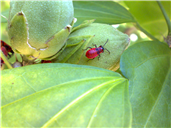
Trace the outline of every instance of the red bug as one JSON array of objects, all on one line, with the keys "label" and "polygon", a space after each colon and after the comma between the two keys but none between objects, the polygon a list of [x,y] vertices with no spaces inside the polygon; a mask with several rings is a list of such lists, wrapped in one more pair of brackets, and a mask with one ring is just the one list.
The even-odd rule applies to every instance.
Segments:
[{"label": "red bug", "polygon": [[[7,58],[7,56],[12,57],[10,56],[14,53],[11,47],[3,41],[1,39],[1,50]],[[2,59],[1,57],[1,67],[4,62]],[[9,54],[10,53],[12,54]]]},{"label": "red bug", "polygon": [[93,59],[97,57],[98,55],[99,57],[98,58],[99,60],[100,54],[104,52],[104,50],[107,50],[109,53],[110,55],[110,51],[105,48],[104,47],[108,41],[108,38],[107,40],[103,46],[101,44],[98,48],[96,45],[97,44],[92,44],[96,47],[94,48],[88,47],[84,50],[88,50],[86,49],[91,48],[86,52],[86,56],[89,60],[88,61],[91,59]]}]

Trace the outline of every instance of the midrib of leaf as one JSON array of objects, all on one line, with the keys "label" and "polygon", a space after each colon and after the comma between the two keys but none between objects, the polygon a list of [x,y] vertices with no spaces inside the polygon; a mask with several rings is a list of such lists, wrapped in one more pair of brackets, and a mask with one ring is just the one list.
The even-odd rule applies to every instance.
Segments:
[{"label": "midrib of leaf", "polygon": [[100,88],[101,87],[105,86],[106,84],[110,84],[110,83],[119,81],[123,79],[124,78],[119,78],[121,79],[113,80],[113,79],[102,84],[100,84],[100,85],[93,88],[89,90],[80,96],[75,99],[67,105],[56,114],[48,121],[40,128],[45,128],[48,127],[52,122],[53,124],[53,120],[54,122],[63,112],[69,108],[74,104],[78,102],[78,101],[86,96],[92,92]]},{"label": "midrib of leaf", "polygon": [[110,79],[118,78],[120,77],[114,77],[110,76],[112,77],[98,77],[90,78],[82,79],[71,81],[66,82],[61,84],[50,87],[39,91],[29,95],[22,98],[14,101],[5,105],[1,106],[1,108],[3,108],[10,105],[25,99],[30,97],[39,93],[41,93],[48,90],[61,86],[66,85],[69,83],[69,84],[79,82],[90,80],[91,80],[95,79],[93,80],[101,79],[106,79],[110,78],[108,79],[112,78]]},{"label": "midrib of leaf", "polygon": [[97,106],[101,106],[100,105],[105,98],[114,87],[116,87],[116,85],[121,83],[126,80],[123,80],[125,79],[121,80],[116,83],[114,83],[114,85],[109,88],[102,96],[97,105],[94,111],[93,112],[93,113],[87,126],[87,128],[89,128],[91,125],[93,121],[95,115],[98,110],[99,107]]},{"label": "midrib of leaf", "polygon": [[[87,11],[91,13],[91,12],[95,13],[94,12],[105,15],[111,15],[113,17],[110,19],[114,19],[116,18],[112,18],[116,16],[121,18],[127,18],[127,15],[124,15],[126,17],[123,17],[123,15],[120,15],[118,14],[117,16],[114,12],[113,14],[111,13],[106,12],[102,12],[98,10],[94,10],[80,9],[76,8],[75,10],[79,9],[77,10],[83,10],[84,12]],[[81,17],[83,17],[82,15]],[[87,17],[89,17],[88,15]]]},{"label": "midrib of leaf", "polygon": [[[123,21],[123,17],[122,19],[120,18],[121,19],[117,19],[106,17],[101,17],[87,16],[79,16],[81,17],[77,16],[77,18],[83,19],[82,18],[84,19],[87,18],[91,19],[89,18],[97,20],[104,20],[102,21],[107,20],[111,20],[107,22],[111,23],[114,23],[114,21],[118,21],[119,22]],[[132,22],[130,20],[127,20],[127,22],[129,21]]]},{"label": "midrib of leaf", "polygon": [[156,102],[155,102],[149,115],[146,122],[145,123],[144,127],[146,127],[147,124],[149,120],[152,115],[155,108],[162,94],[163,90],[166,85],[165,82],[166,84],[167,79],[169,79],[168,76],[169,78],[169,74],[171,70],[171,68],[169,68],[168,73],[167,73],[165,81],[164,80],[162,88],[157,98]]},{"label": "midrib of leaf", "polygon": [[133,68],[136,68],[148,61],[148,60],[155,59],[158,57],[160,57],[171,56],[166,54],[164,55],[156,55],[152,57],[146,59],[139,64],[135,67]]},{"label": "midrib of leaf", "polygon": [[[107,10],[112,11],[110,10],[112,9],[107,7],[109,6],[105,6],[96,2],[92,3],[95,5],[100,5],[100,7],[105,8]],[[115,11],[115,12],[120,13],[120,11],[116,10]],[[119,4],[117,5],[116,3],[115,5],[119,6]],[[124,14],[126,13],[121,13]],[[129,15],[124,15],[127,16]],[[124,7],[123,6],[123,8],[124,8]],[[124,11],[125,11],[125,10],[124,9]],[[112,13],[113,12],[111,12],[111,13]]]}]

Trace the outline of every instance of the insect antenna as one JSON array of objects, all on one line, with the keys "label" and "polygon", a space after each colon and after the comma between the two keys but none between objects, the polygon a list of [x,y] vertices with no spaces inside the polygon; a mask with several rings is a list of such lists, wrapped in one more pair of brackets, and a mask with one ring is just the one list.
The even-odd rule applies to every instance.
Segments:
[{"label": "insect antenna", "polygon": [[104,49],[108,51],[109,55],[110,53],[110,51],[108,49],[104,48]]},{"label": "insect antenna", "polygon": [[108,41],[108,38],[107,40],[103,46],[104,47]]}]

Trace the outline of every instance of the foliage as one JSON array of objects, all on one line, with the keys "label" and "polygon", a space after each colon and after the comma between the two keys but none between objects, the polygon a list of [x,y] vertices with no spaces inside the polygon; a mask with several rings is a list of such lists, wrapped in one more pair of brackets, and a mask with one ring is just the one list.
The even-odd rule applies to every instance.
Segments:
[{"label": "foliage", "polygon": [[[1,99],[2,103],[1,107],[2,117],[2,127],[136,127],[171,127],[171,119],[170,115],[171,107],[170,99],[171,58],[171,52],[169,47],[167,44],[169,40],[164,40],[163,36],[169,37],[171,31],[169,17],[171,18],[171,14],[169,10],[170,1],[161,2],[151,1],[138,1],[134,2],[128,1],[124,2],[124,6],[112,1],[73,1],[74,6],[75,16],[78,20],[75,26],[79,25],[82,21],[87,20],[96,19],[95,22],[109,24],[116,24],[127,23],[135,25],[138,29],[149,37],[147,41],[137,41],[123,52],[120,59],[120,69],[116,72],[101,68],[90,66],[60,63],[44,64],[39,64],[10,69],[1,70]],[[129,11],[125,9],[129,7]]]},{"label": "foliage", "polygon": [[[169,107],[170,101],[169,97],[170,93],[170,77],[171,73],[170,66],[170,50],[166,44],[160,42],[154,41],[148,41],[144,42],[141,42],[136,44],[132,46],[123,53],[121,59],[120,66],[121,64],[121,71],[125,77],[129,79],[129,89],[130,101],[132,106],[133,122],[132,122],[134,127],[140,127],[138,126],[147,127],[164,127],[162,126],[169,127],[170,125],[170,115],[169,113],[170,109]],[[134,54],[137,53],[138,51],[138,54]]]}]

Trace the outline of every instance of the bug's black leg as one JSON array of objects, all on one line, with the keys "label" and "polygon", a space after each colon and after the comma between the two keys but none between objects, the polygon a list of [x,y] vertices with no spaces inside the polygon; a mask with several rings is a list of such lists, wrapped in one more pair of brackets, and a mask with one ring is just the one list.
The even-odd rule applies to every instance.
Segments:
[{"label": "bug's black leg", "polygon": [[87,50],[88,48],[91,49],[91,47],[88,47],[85,49],[82,50]]},{"label": "bug's black leg", "polygon": [[93,60],[95,58],[87,60],[88,63],[89,60]]},{"label": "bug's black leg", "polygon": [[100,55],[99,53],[98,59],[99,61]]},{"label": "bug's black leg", "polygon": [[94,48],[97,48],[97,45],[95,44],[91,44],[96,47]]},{"label": "bug's black leg", "polygon": [[104,49],[108,51],[109,55],[110,53],[110,51],[108,49],[104,48]]}]

